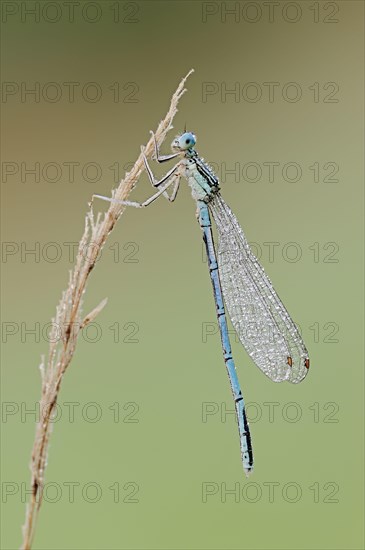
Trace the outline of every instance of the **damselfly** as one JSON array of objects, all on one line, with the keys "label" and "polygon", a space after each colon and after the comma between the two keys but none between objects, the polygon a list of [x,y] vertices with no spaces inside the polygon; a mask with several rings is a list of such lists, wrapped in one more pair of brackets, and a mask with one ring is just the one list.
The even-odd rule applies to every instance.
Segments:
[{"label": "damselfly", "polygon": [[[155,138],[155,158],[160,163],[179,157],[177,164],[163,177],[157,181],[154,176],[142,149],[145,167],[151,183],[158,191],[143,203],[130,201],[118,202],[125,205],[139,208],[147,206],[163,194],[172,203],[177,195],[181,177],[185,177],[191,189],[193,197],[197,204],[197,216],[203,235],[208,261],[225,363],[233,395],[239,432],[242,461],[245,472],[249,474],[253,468],[253,455],[250,432],[242,393],[240,387],[232,354],[225,311],[226,305],[230,318],[242,344],[257,366],[272,380],[276,382],[286,381],[298,383],[305,377],[309,368],[309,359],[307,351],[298,330],[274,289],[264,270],[251,250],[244,234],[236,218],[221,196],[219,182],[212,170],[195,151],[196,137],[192,132],[184,132],[172,142],[173,154],[161,155]],[[218,235],[218,259],[215,248],[210,215],[215,219]],[[93,196],[112,202],[116,199],[97,195]],[[167,190],[172,185],[172,193],[168,195]]]}]

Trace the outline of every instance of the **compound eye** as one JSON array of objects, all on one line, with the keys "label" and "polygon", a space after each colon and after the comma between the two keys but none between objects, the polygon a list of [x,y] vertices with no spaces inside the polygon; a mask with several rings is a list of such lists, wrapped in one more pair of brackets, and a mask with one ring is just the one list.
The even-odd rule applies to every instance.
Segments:
[{"label": "compound eye", "polygon": [[181,144],[182,148],[186,149],[194,147],[196,140],[195,135],[191,132],[187,132],[181,136]]}]

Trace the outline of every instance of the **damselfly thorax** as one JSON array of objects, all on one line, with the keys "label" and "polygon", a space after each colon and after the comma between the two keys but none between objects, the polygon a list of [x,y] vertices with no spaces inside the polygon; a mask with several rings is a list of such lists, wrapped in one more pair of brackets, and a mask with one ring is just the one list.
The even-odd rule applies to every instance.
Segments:
[{"label": "damselfly thorax", "polygon": [[207,203],[209,203],[220,190],[219,181],[212,170],[198,154],[195,150],[190,150],[185,153],[184,158],[180,161],[181,167],[181,173],[186,179],[191,189],[193,200],[201,200]]}]

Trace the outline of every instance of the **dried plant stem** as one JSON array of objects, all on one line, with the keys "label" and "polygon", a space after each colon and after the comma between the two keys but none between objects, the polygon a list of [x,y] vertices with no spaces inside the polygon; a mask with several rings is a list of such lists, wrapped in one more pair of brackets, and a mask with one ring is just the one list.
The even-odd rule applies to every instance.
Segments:
[{"label": "dried plant stem", "polygon": [[[79,244],[78,252],[74,269],[70,273],[68,288],[63,293],[52,324],[48,357],[46,364],[43,357],[40,368],[42,376],[42,393],[40,401],[41,418],[37,425],[30,466],[32,494],[26,510],[26,516],[23,532],[22,550],[30,550],[34,535],[37,516],[42,502],[42,494],[50,434],[52,429],[52,416],[58,397],[63,376],[73,357],[80,331],[86,324],[94,320],[106,303],[106,299],[85,317],[81,317],[82,301],[88,278],[109,235],[125,207],[113,201],[103,217],[99,212],[95,221],[92,206],[86,216],[84,232]],[[193,71],[191,70],[182,80],[172,98],[166,117],[160,123],[155,134],[158,142],[162,143],[171,127],[173,119],[177,112],[177,105],[185,90],[184,85],[187,78]],[[137,182],[144,168],[142,154],[140,154],[131,170],[120,183],[113,195],[116,200],[125,201]],[[151,153],[154,147],[152,137],[145,147],[146,156]]]}]

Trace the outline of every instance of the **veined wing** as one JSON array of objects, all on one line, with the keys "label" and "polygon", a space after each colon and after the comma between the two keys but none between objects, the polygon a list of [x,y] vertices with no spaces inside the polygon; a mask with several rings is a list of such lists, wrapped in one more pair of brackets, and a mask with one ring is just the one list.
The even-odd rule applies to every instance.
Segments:
[{"label": "veined wing", "polygon": [[233,325],[245,349],[260,369],[271,379],[276,382],[287,380],[294,383],[300,382],[307,374],[309,365],[308,353],[297,328],[273,287],[271,282],[249,246],[246,238],[234,214],[218,193],[209,205],[219,233],[218,256],[218,265],[224,300]]}]

